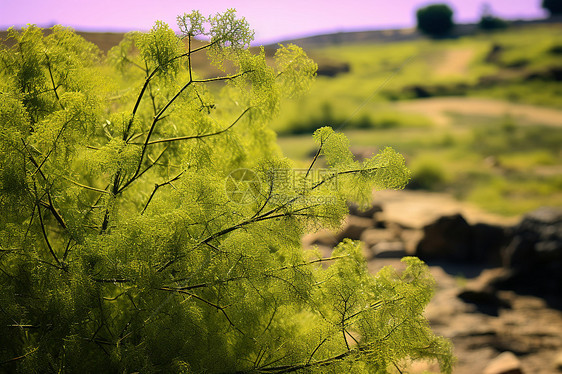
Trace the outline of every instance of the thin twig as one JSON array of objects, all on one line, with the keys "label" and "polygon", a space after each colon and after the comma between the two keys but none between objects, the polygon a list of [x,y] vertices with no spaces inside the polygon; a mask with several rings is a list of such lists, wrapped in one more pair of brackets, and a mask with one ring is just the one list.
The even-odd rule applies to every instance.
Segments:
[{"label": "thin twig", "polygon": [[[171,142],[194,139],[200,139],[212,136],[219,135],[227,131],[233,127],[252,107],[249,107],[240,114],[234,122],[227,127],[221,130],[211,133],[196,135],[177,137],[173,138],[159,139],[147,142],[146,145],[159,144],[157,143]],[[130,144],[136,144],[135,142]]]},{"label": "thin twig", "polygon": [[37,205],[38,209],[38,214],[40,222],[43,235],[48,248],[51,254],[59,266],[60,269],[64,269],[63,268],[62,264],[56,255],[51,245],[46,232],[45,227],[39,205]]},{"label": "thin twig", "polygon": [[49,57],[47,53],[45,53],[47,64],[48,69],[55,96],[62,109],[65,110],[65,108],[63,104],[61,102],[58,94],[57,91],[58,86],[55,84],[54,77],[53,77],[51,65]]},{"label": "thin twig", "polygon": [[170,184],[175,181],[179,179],[184,172],[185,171],[181,171],[178,175],[171,179],[167,181],[160,184],[156,184],[154,189],[151,194],[148,200],[140,214],[143,215],[151,201],[157,190],[161,187]]},{"label": "thin twig", "polygon": [[193,298],[202,302],[216,309],[221,312],[232,327],[236,330],[243,335],[245,335],[232,321],[228,315],[225,310],[225,307],[220,306],[200,297],[193,293],[183,290],[174,289],[172,288],[163,287],[158,289],[160,290],[172,292],[177,292],[179,293],[188,295]]},{"label": "thin twig", "polygon": [[35,352],[40,348],[38,347],[35,348],[29,352],[21,356],[13,358],[3,362],[0,362],[0,365],[4,365],[13,362],[18,361],[25,358],[29,355]]},{"label": "thin twig", "polygon": [[106,190],[104,190],[90,186],[82,184],[71,179],[66,177],[63,177],[63,178],[72,183],[82,188],[106,194],[110,194],[110,192]]}]

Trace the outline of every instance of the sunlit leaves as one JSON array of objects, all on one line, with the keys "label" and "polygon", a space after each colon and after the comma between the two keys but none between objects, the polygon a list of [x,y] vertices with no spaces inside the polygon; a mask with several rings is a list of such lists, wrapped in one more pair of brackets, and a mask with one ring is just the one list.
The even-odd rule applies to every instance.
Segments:
[{"label": "sunlit leaves", "polygon": [[177,71],[180,62],[174,59],[181,54],[180,43],[173,30],[165,23],[161,21],[157,21],[149,33],[141,34],[138,39],[138,45],[141,55],[146,62],[153,69],[157,67],[163,72],[169,71],[173,73]]},{"label": "sunlit leaves", "polygon": [[205,35],[205,30],[204,25],[207,21],[207,18],[202,15],[199,11],[194,10],[190,13],[185,13],[181,16],[177,16],[177,24],[181,32],[185,36],[194,36]]},{"label": "sunlit leaves", "polygon": [[309,58],[301,48],[293,44],[289,44],[288,46],[280,45],[275,54],[275,58],[277,66],[279,79],[282,83],[283,87],[282,94],[292,97],[298,96],[307,91],[316,75],[317,65],[313,60]]},{"label": "sunlit leaves", "polygon": [[245,18],[237,18],[235,9],[230,9],[223,13],[210,18],[210,30],[211,42],[216,42],[218,46],[225,47],[231,47],[235,49],[241,49],[249,46],[254,37],[254,32],[250,28]]},{"label": "sunlit leaves", "polygon": [[[302,251],[300,236],[319,227],[337,228],[345,217],[348,200],[368,201],[373,188],[402,188],[409,177],[403,158],[389,148],[362,162],[354,160],[347,137],[326,127],[313,134],[320,150],[309,167],[299,170],[280,154],[268,122],[277,113],[281,96],[293,97],[309,88],[317,67],[296,45],[279,48],[275,68],[267,63],[264,50],[247,50],[253,35],[245,20],[231,11],[207,18],[195,11],[177,18],[183,36],[178,36],[163,22],[157,22],[149,33],[127,33],[122,43],[101,60],[99,51],[68,29],[55,27],[47,38],[34,26],[10,33],[18,45],[1,51],[0,92],[0,224],[0,347],[0,363],[7,362],[21,372],[67,371],[150,372],[254,372],[258,371],[363,372],[383,371],[405,357],[440,359],[447,371],[451,356],[448,342],[433,336],[421,314],[432,293],[432,280],[423,264],[410,258],[404,274],[387,269],[374,278],[367,272],[359,244],[347,241],[337,246],[329,263],[314,251]],[[225,182],[234,170],[252,173],[251,198],[242,204],[228,194],[234,185]],[[210,60],[227,71],[211,78],[198,74],[190,62],[208,53]],[[192,46],[195,37],[210,37]],[[317,168],[325,160],[327,168]]]},{"label": "sunlit leaves", "polygon": [[353,166],[353,156],[349,148],[349,141],[343,133],[335,133],[331,127],[323,127],[315,131],[313,135],[314,138],[319,147],[321,153],[326,159],[328,165],[337,169],[341,169]]}]

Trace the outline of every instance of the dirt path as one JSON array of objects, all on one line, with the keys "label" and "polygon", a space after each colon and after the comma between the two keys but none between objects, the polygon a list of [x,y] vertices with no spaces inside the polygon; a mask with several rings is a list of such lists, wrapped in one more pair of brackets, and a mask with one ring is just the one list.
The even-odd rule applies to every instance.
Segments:
[{"label": "dirt path", "polygon": [[428,116],[436,125],[447,126],[453,122],[450,113],[495,117],[501,117],[505,115],[511,115],[518,123],[525,124],[541,124],[551,126],[562,126],[562,110],[547,108],[536,106],[510,103],[506,101],[490,99],[474,98],[446,97],[448,98],[430,98],[399,102],[394,105],[399,110],[419,113]]},{"label": "dirt path", "polygon": [[458,49],[446,50],[443,54],[442,60],[440,62],[436,67],[434,71],[438,76],[444,76],[463,75],[468,71],[469,65],[473,58],[475,54],[475,50],[471,48],[465,48],[463,49]]},{"label": "dirt path", "polygon": [[393,190],[386,190],[374,192],[374,201],[381,204],[384,208],[385,214],[385,218],[390,221],[398,223],[406,227],[416,228],[420,228],[434,221],[441,216],[459,213],[471,224],[480,223],[487,223],[508,226],[516,224],[520,220],[520,216],[507,217],[486,212],[471,204],[454,199],[451,195],[444,193],[440,193],[421,191],[401,190],[397,191]]}]

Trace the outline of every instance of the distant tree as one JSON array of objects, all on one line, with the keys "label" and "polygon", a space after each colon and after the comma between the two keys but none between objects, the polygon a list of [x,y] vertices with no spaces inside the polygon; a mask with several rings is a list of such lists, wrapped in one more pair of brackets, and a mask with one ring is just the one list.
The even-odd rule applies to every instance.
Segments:
[{"label": "distant tree", "polygon": [[447,35],[452,29],[454,25],[452,18],[453,12],[450,7],[445,4],[434,4],[423,8],[418,9],[416,14],[417,18],[417,26],[420,31],[432,37],[437,37]]},{"label": "distant tree", "polygon": [[482,10],[482,15],[480,20],[477,26],[482,30],[488,31],[493,30],[504,29],[509,25],[506,21],[493,15],[491,8],[489,4],[484,4]]},{"label": "distant tree", "polygon": [[542,5],[543,8],[549,11],[551,15],[558,15],[562,14],[562,0],[543,0]]}]

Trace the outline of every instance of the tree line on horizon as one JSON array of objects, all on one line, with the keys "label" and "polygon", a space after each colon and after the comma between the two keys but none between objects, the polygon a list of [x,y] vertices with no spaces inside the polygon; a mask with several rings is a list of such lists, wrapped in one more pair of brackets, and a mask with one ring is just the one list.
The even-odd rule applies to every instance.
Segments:
[{"label": "tree line on horizon", "polygon": [[[424,34],[433,38],[440,38],[450,36],[455,26],[453,18],[454,12],[449,5],[442,3],[435,3],[420,8],[416,10],[417,29]],[[485,31],[489,31],[501,29],[508,27],[508,22],[498,17],[493,15],[490,5],[485,2],[482,8],[482,14],[478,24],[479,29]],[[551,16],[556,16],[562,14],[562,0],[542,0],[542,8],[548,11]]]}]

